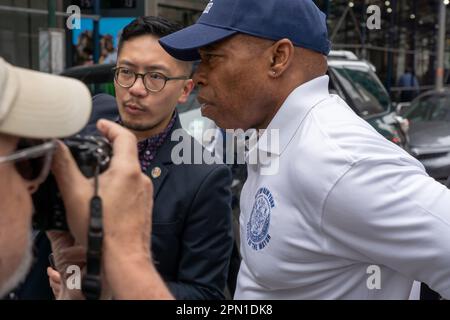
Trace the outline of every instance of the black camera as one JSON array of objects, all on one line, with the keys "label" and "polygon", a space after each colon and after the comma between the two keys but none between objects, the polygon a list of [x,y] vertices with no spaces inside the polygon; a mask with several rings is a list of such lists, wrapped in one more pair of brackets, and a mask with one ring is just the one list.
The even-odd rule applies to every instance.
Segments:
[{"label": "black camera", "polygon": [[[66,219],[64,204],[55,179],[50,173],[46,180],[33,195],[34,212],[33,221],[33,228],[39,230],[54,230],[67,231],[68,227]],[[106,138],[99,136],[76,136],[63,141],[71,152],[81,172],[88,178],[94,177],[97,171],[99,174],[108,169],[112,154],[112,148],[109,142]],[[78,188],[74,184],[73,189]]]}]

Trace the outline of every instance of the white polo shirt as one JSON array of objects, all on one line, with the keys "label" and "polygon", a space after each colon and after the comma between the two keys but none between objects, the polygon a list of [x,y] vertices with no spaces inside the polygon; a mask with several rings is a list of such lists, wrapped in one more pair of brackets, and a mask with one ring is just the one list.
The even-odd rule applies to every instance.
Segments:
[{"label": "white polo shirt", "polygon": [[[280,140],[279,148],[265,147],[261,144],[249,152],[266,152],[279,167],[276,175],[261,175],[259,164],[248,166],[248,178],[241,193],[241,252],[243,259],[239,274],[235,299],[407,299],[414,280],[422,281],[445,297],[450,299],[450,191],[427,175],[419,162],[404,151],[384,138],[352,111],[342,99],[328,93],[328,76],[323,76],[302,85],[292,92],[268,127],[268,131],[279,128]],[[266,133],[258,141],[265,141]]]}]

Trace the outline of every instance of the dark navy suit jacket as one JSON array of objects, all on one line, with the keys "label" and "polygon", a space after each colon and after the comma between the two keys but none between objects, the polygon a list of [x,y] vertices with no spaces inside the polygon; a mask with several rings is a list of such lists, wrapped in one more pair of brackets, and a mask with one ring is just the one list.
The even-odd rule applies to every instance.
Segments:
[{"label": "dark navy suit jacket", "polygon": [[[233,242],[231,203],[231,172],[225,165],[187,164],[175,165],[170,158],[173,147],[178,143],[170,141],[170,135],[158,152],[148,171],[154,186],[154,198],[152,240],[152,249],[156,267],[177,299],[222,299],[226,283]],[[150,172],[155,168],[161,168],[161,175],[155,179]],[[181,129],[180,123],[178,118],[173,129]],[[192,144],[197,143],[193,138],[189,136]]]}]

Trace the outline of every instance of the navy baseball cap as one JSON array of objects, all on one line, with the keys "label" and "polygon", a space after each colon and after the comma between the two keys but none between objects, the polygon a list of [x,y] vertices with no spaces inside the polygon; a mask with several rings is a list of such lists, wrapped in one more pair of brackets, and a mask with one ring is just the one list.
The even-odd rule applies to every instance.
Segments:
[{"label": "navy baseball cap", "polygon": [[246,34],[276,41],[286,38],[290,40],[295,46],[310,49],[325,55],[329,54],[331,44],[328,38],[325,14],[316,6],[312,0],[211,0],[198,21],[193,25],[160,39],[160,44],[168,53],[179,60],[190,61],[200,60],[198,49],[229,37],[238,33]]}]

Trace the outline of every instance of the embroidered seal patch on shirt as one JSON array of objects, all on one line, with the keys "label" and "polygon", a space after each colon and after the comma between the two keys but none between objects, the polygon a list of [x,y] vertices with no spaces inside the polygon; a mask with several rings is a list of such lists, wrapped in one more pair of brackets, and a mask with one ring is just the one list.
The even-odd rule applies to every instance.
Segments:
[{"label": "embroidered seal patch on shirt", "polygon": [[271,191],[264,187],[258,190],[255,197],[255,201],[249,220],[247,224],[247,243],[250,247],[256,251],[264,249],[268,244],[271,238],[269,234],[269,229],[271,214],[271,210],[275,207],[275,203]]}]

